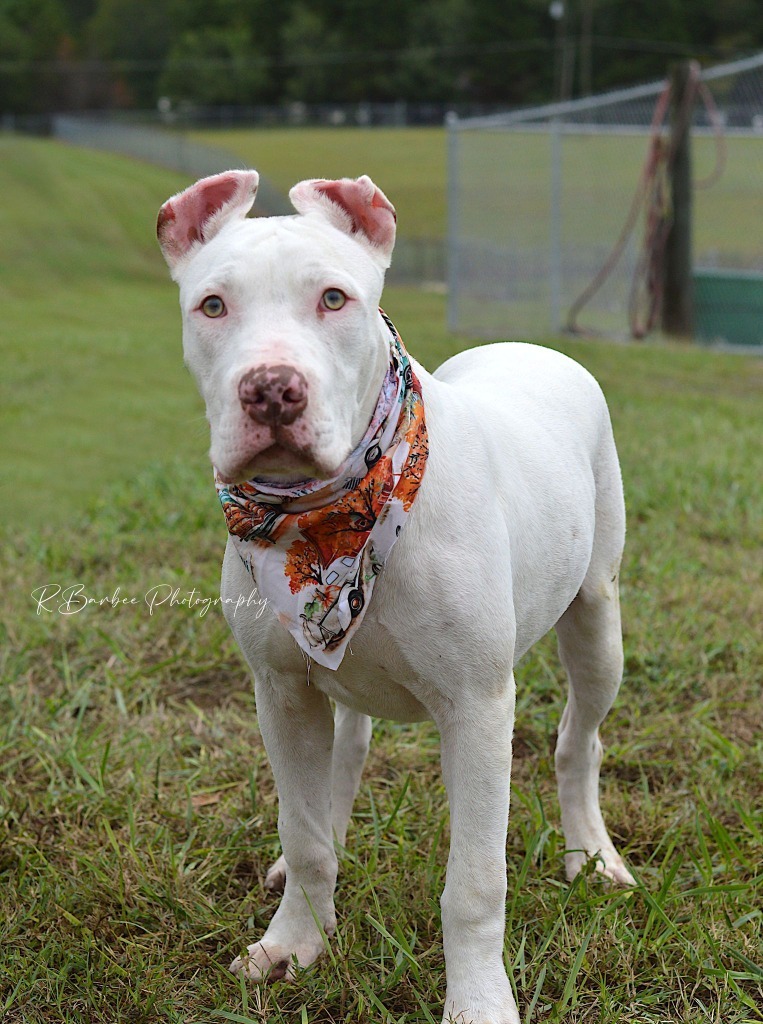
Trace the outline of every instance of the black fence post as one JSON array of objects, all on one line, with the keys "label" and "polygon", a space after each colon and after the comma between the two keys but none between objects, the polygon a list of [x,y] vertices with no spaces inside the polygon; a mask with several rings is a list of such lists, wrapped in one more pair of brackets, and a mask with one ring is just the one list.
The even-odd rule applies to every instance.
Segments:
[{"label": "black fence post", "polygon": [[672,212],[672,220],[665,244],[662,313],[662,330],[669,335],[691,339],[694,332],[694,302],[692,268],[692,186],[691,163],[691,130],[697,67],[691,60],[674,64],[670,69],[671,89],[671,135],[669,164]]}]

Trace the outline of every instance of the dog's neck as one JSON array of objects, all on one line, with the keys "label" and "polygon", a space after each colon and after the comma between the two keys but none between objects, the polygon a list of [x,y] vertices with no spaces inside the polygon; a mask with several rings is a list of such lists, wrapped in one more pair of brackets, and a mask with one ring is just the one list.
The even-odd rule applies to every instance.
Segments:
[{"label": "dog's neck", "polygon": [[374,334],[369,345],[368,359],[369,371],[367,375],[365,391],[357,397],[357,416],[353,425],[353,451],[362,440],[373,418],[388,369],[391,355],[397,335],[395,328],[380,308],[374,322]]}]

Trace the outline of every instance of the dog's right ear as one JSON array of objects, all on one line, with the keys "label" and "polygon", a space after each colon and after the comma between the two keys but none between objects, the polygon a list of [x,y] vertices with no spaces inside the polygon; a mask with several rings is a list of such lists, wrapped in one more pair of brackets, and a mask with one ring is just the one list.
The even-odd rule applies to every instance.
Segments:
[{"label": "dog's right ear", "polygon": [[259,180],[258,172],[251,170],[232,170],[203,179],[167,200],[160,209],[157,222],[157,235],[162,252],[173,276],[178,265],[193,251],[216,235],[224,224],[232,218],[244,219],[254,202]]}]

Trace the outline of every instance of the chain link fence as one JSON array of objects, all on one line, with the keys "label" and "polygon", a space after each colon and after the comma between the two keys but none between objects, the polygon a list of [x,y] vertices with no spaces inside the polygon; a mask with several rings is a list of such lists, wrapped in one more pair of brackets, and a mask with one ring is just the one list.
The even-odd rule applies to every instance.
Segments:
[{"label": "chain link fence", "polygon": [[[452,330],[488,338],[537,338],[564,330],[577,300],[598,284],[574,317],[577,329],[613,336],[626,336],[634,281],[640,263],[648,210],[632,213],[653,137],[665,141],[667,128],[651,124],[666,85],[664,81],[600,96],[489,117],[449,121],[449,150],[449,324]],[[704,340],[763,345],[763,106],[763,55],[709,69],[699,75],[707,102],[695,105],[692,116],[694,285],[697,336]],[[696,187],[706,178],[708,188]],[[631,232],[624,231],[631,216]]]}]

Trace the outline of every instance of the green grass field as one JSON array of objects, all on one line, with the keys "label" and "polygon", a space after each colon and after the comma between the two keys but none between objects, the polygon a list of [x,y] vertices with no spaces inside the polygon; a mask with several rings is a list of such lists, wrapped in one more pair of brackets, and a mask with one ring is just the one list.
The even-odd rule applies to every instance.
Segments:
[{"label": "green grass field", "polygon": [[[156,208],[182,181],[172,174],[108,156],[0,136],[0,231],[3,241],[2,499],[0,761],[0,1019],[9,1024],[166,1024],[376,1021],[405,1024],[439,1023],[444,986],[438,903],[447,852],[448,818],[433,727],[379,724],[340,865],[339,929],[331,954],[289,986],[248,987],[225,970],[231,958],[263,929],[276,906],[262,888],[265,869],[278,852],[275,793],[257,726],[248,676],[218,610],[203,603],[215,597],[225,529],[210,480],[203,412],[181,363],[176,295],[152,238]],[[609,398],[626,486],[630,530],[622,575],[626,665],[622,693],[604,728],[603,807],[608,821],[640,884],[632,891],[607,891],[594,876],[566,884],[551,752],[565,687],[550,637],[520,666],[508,862],[506,962],[514,972],[522,1021],[580,1024],[739,1024],[763,1020],[763,850],[761,700],[763,677],[763,529],[763,361],[670,346],[626,346],[549,340],[595,372]],[[430,367],[466,343],[442,329],[443,297],[395,288],[384,299],[412,352]],[[31,592],[50,583],[73,588],[101,603],[70,615],[36,612]],[[144,596],[159,586],[178,595],[149,614]]]}]

